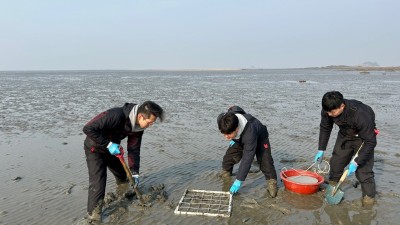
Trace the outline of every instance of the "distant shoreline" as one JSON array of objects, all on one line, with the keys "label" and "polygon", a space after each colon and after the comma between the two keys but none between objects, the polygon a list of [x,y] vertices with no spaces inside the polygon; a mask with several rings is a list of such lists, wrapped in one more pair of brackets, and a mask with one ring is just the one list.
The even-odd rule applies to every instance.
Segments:
[{"label": "distant shoreline", "polygon": [[384,71],[389,72],[400,71],[400,66],[392,67],[373,66],[347,66],[341,65],[335,66],[337,65],[331,65],[333,66],[319,67],[313,67],[308,69],[330,69],[346,71],[358,71],[362,72],[375,71]]},{"label": "distant shoreline", "polygon": [[380,71],[391,72],[400,71],[400,66],[356,66],[334,65],[329,66],[319,67],[308,67],[286,68],[215,68],[193,69],[62,69],[56,70],[58,69],[53,69],[45,70],[47,69],[39,70],[0,70],[0,72],[20,72],[43,71],[167,71],[165,72],[172,71],[191,71],[195,72],[208,71],[230,71],[253,70],[283,70],[320,69],[334,70],[345,71],[358,71],[366,73],[370,71]]}]

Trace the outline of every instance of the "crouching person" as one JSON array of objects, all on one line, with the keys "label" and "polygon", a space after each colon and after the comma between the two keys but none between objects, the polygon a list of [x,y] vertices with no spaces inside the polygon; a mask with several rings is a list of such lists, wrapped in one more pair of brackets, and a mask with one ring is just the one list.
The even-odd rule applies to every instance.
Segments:
[{"label": "crouching person", "polygon": [[227,113],[220,114],[217,119],[218,127],[220,131],[229,142],[230,140],[229,147],[224,156],[222,164],[223,170],[223,176],[231,176],[234,165],[240,162],[239,169],[236,176],[236,179],[230,189],[230,193],[234,194],[238,192],[250,169],[255,155],[260,168],[263,173],[267,181],[267,190],[272,197],[276,197],[277,191],[277,177],[271,152],[271,147],[269,141],[267,127],[264,125],[257,119],[251,115],[246,113],[243,109],[237,106],[233,106],[229,108]]}]

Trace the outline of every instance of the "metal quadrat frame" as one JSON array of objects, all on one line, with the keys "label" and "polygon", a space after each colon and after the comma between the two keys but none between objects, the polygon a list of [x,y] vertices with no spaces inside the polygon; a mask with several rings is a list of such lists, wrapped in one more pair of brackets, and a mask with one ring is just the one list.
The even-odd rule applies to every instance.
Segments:
[{"label": "metal quadrat frame", "polygon": [[197,190],[188,190],[186,189],[176,208],[174,212],[176,214],[196,215],[213,216],[230,217],[232,208],[232,195],[228,192],[217,191]]}]

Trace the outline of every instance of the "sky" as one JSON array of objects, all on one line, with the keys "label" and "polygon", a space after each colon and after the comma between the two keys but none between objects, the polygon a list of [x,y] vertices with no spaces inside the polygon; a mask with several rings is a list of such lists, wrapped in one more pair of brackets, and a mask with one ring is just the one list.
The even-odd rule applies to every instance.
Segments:
[{"label": "sky", "polygon": [[153,69],[178,70],[191,69],[223,69],[262,68],[267,69],[317,67],[333,65],[360,65],[366,62],[375,62],[382,66],[400,66],[400,0],[394,0],[254,0],[145,0],[71,0],[67,1],[41,0],[0,0],[0,70],[134,70]]}]

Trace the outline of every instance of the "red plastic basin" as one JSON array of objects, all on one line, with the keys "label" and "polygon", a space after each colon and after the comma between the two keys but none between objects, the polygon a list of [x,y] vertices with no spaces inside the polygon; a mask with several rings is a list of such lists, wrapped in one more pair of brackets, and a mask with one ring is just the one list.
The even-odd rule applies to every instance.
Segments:
[{"label": "red plastic basin", "polygon": [[[297,170],[291,170],[281,171],[280,176],[283,182],[286,189],[293,192],[301,194],[312,194],[318,191],[319,190],[319,186],[324,182],[324,178],[320,175],[311,171],[301,170],[295,169]],[[303,175],[313,177],[317,179],[317,183],[311,184],[298,183],[288,179],[287,178],[294,176],[300,176],[298,175]]]}]

